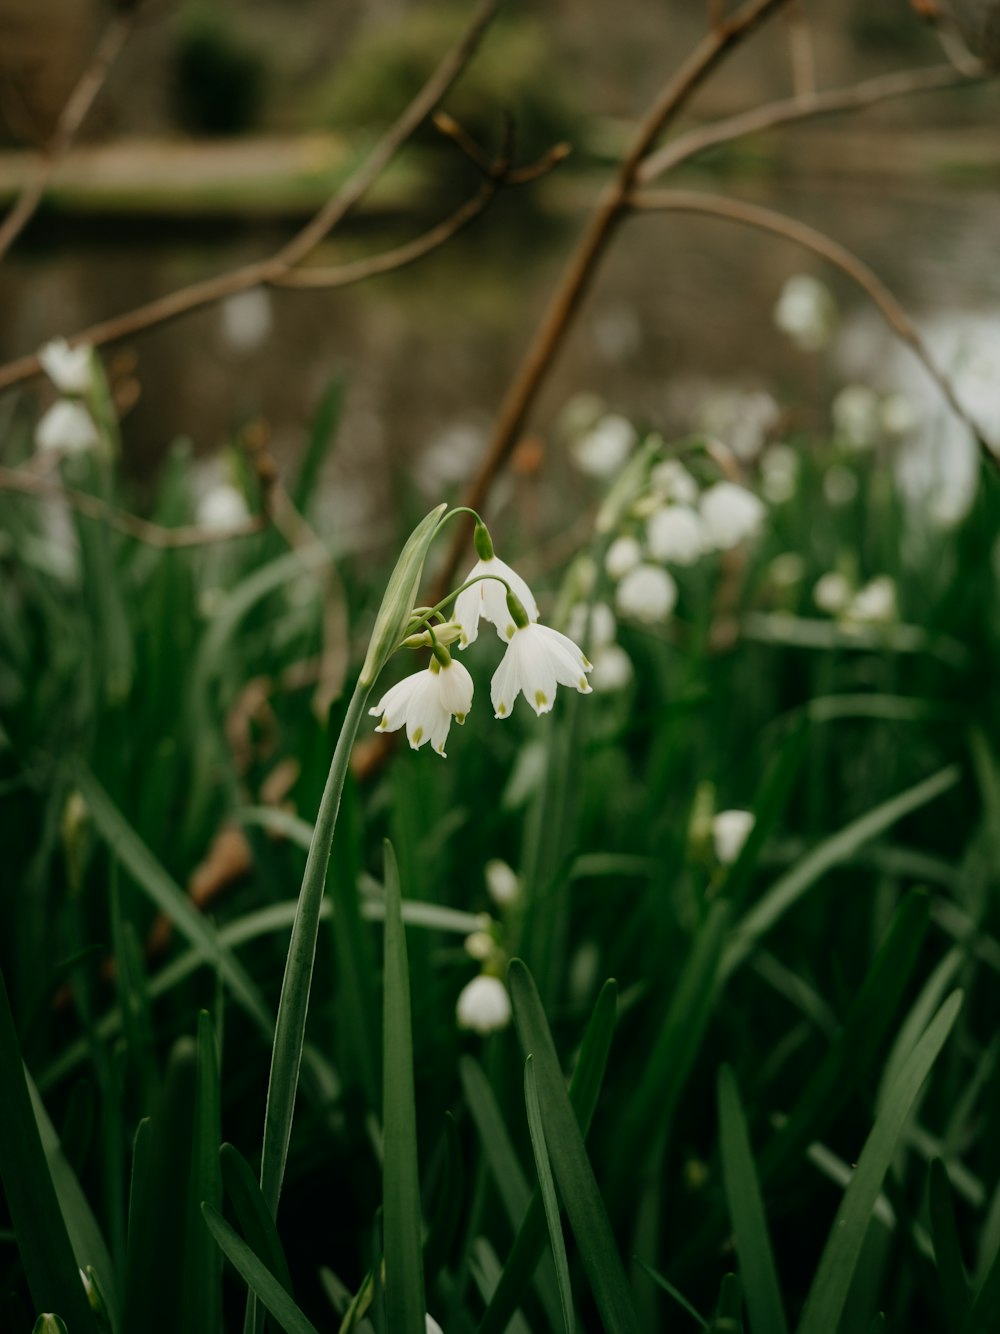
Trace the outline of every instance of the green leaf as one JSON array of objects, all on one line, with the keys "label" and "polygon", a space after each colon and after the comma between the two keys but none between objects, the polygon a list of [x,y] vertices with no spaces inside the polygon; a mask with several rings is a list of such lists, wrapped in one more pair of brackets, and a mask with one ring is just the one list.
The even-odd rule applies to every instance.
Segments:
[{"label": "green leaf", "polygon": [[530,1135],[558,1284],[564,1334],[574,1334],[575,1326],[572,1292],[558,1201],[546,1144],[534,1073],[533,1058],[530,1054],[526,1059],[524,1078],[526,1108]]},{"label": "green leaf", "polygon": [[437,1205],[429,1224],[427,1240],[424,1249],[424,1266],[427,1285],[431,1284],[444,1264],[453,1244],[460,1223],[464,1180],[464,1166],[458,1130],[454,1117],[446,1111],[444,1141],[445,1162],[442,1181],[437,1193]]},{"label": "green leaf", "polygon": [[231,1227],[217,1210],[207,1203],[202,1206],[205,1223],[222,1252],[286,1334],[317,1334],[316,1329],[301,1311],[282,1285]]},{"label": "green leaf", "polygon": [[33,1327],[32,1334],[68,1334],[67,1326],[59,1316],[52,1313],[42,1313],[38,1318]]},{"label": "green leaf", "polygon": [[809,727],[801,722],[773,758],[764,777],[754,808],[754,824],[735,861],[726,874],[724,890],[727,901],[733,904],[741,904],[751,883],[751,878],[765,843],[777,824],[789,801],[806,751],[809,734]]},{"label": "green leaf", "polygon": [[935,1260],[948,1334],[959,1334],[969,1309],[969,1284],[963,1261],[946,1169],[940,1158],[933,1160],[930,1166],[929,1210]]},{"label": "green leaf", "polygon": [[738,1277],[731,1273],[724,1276],[720,1289],[720,1293],[716,1313],[710,1327],[710,1334],[743,1334],[741,1286]]},{"label": "green leaf", "polygon": [[442,503],[429,513],[413,531],[404,548],[391,575],[376,618],[365,660],[360,675],[360,682],[370,689],[387,661],[402,639],[414,607],[427,554],[439,528],[446,505]]},{"label": "green leaf", "polygon": [[875,1204],[913,1105],[956,1020],[962,1001],[962,992],[955,992],[948,998],[909,1055],[900,1072],[898,1083],[879,1112],[839,1209],[805,1303],[797,1334],[827,1334],[838,1327]]},{"label": "green leaf", "polygon": [[734,1074],[729,1066],[722,1066],[718,1078],[718,1094],[721,1156],[724,1188],[733,1226],[735,1245],[753,1334],[786,1334],[787,1328],[773,1253],[768,1233],[765,1213],[743,1110]]},{"label": "green leaf", "polygon": [[342,413],[346,390],[346,378],[338,373],[328,384],[313,417],[306,446],[292,495],[296,509],[308,515],[310,502],[323,463],[336,436]]},{"label": "green leaf", "polygon": [[0,971],[0,1117],[0,1175],[34,1309],[63,1311],[76,1334],[97,1334],[95,1319],[88,1303],[46,1158],[33,1107],[10,1007],[4,978]]},{"label": "green leaf", "polygon": [[525,1056],[535,1056],[539,1106],[554,1171],[585,1270],[607,1334],[638,1334],[639,1328],[632,1295],[594,1174],[588,1159],[581,1130],[568,1095],[559,1062],[534,981],[521,960],[511,960],[508,975],[518,1036]]},{"label": "green leaf", "polygon": [[636,1262],[643,1271],[650,1277],[652,1281],[671,1297],[701,1328],[708,1329],[708,1323],[676,1287],[650,1266],[636,1256]]},{"label": "green leaf", "polygon": [[221,1135],[221,1097],[218,1056],[211,1017],[202,1010],[198,1016],[193,1129],[186,1242],[182,1283],[182,1329],[198,1330],[200,1334],[218,1334],[222,1327],[221,1284],[222,1270],[220,1254],[202,1221],[200,1207],[205,1201],[217,1210],[221,1208],[222,1192],[219,1150]]},{"label": "green leaf", "polygon": [[383,1108],[383,1215],[385,1270],[385,1296],[388,1334],[425,1334],[425,1301],[422,1244],[422,1229],[413,1066],[413,1049],[408,962],[397,866],[391,844],[385,843],[386,924],[385,935]]},{"label": "green leaf", "polygon": [[491,1086],[482,1068],[474,1058],[466,1055],[460,1059],[459,1070],[465,1100],[477,1130],[485,1157],[508,1219],[514,1229],[520,1227],[529,1206],[531,1192]]},{"label": "green leaf", "polygon": [[245,1240],[267,1269],[274,1275],[289,1294],[294,1294],[286,1257],[274,1221],[264,1201],[257,1181],[248,1163],[232,1144],[224,1143],[218,1151],[223,1185],[234,1210]]}]

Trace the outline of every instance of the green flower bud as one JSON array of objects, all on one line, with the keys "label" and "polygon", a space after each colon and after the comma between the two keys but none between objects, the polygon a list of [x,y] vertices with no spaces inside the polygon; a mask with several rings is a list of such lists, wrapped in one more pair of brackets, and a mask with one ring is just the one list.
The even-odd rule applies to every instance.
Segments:
[{"label": "green flower bud", "polygon": [[375,623],[359,682],[363,686],[371,687],[388,659],[398,646],[409,624],[428,550],[436,535],[441,518],[447,506],[443,503],[429,513],[417,526],[406,543],[388,583]]},{"label": "green flower bud", "polygon": [[494,549],[489,530],[480,519],[476,524],[474,534],[474,544],[477,554],[481,560],[490,560],[494,558]]},{"label": "green flower bud", "polygon": [[518,629],[522,629],[530,623],[528,615],[522,603],[512,591],[508,590],[506,596],[506,602],[509,613]]}]

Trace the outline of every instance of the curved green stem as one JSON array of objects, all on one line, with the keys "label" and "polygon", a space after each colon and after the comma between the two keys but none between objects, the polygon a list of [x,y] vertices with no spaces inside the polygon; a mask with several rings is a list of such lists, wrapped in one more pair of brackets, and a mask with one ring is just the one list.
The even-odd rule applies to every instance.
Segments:
[{"label": "curved green stem", "polygon": [[491,574],[482,574],[468,580],[459,587],[451,592],[443,599],[433,607],[426,609],[423,615],[410,621],[407,628],[407,637],[422,628],[429,628],[428,623],[431,617],[440,613],[441,609],[454,600],[465,590],[477,583],[486,580],[501,582],[509,594],[513,594],[513,590],[508,582],[500,576]]}]

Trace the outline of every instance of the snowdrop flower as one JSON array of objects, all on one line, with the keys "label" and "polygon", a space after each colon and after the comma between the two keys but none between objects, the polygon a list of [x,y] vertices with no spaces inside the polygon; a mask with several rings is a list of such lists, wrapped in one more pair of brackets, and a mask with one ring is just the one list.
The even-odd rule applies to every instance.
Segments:
[{"label": "snowdrop flower", "polygon": [[64,338],[58,338],[49,342],[38,351],[39,360],[46,374],[61,393],[84,395],[92,383],[92,348],[88,343],[71,348]]},{"label": "snowdrop flower", "polygon": [[702,428],[709,434],[718,437],[743,461],[749,461],[758,455],[768,436],[776,427],[780,419],[780,409],[772,396],[764,391],[746,392],[725,392],[713,394],[704,404],[701,413]]},{"label": "snowdrop flower", "polygon": [[694,564],[703,553],[702,522],[695,510],[685,505],[667,505],[653,513],[647,523],[647,539],[650,552],[654,558],[661,561],[686,566]]},{"label": "snowdrop flower", "polygon": [[836,435],[841,442],[853,450],[864,450],[876,442],[880,429],[880,407],[878,395],[868,386],[856,384],[847,386],[836,395],[831,406],[831,414]]},{"label": "snowdrop flower", "polygon": [[460,645],[463,649],[477,639],[480,618],[494,624],[501,639],[510,639],[516,627],[507,602],[507,584],[524,608],[530,622],[538,621],[537,604],[526,582],[512,568],[495,556],[491,538],[485,525],[479,522],[475,530],[475,547],[480,558],[463,581],[479,580],[460,594],[456,600],[453,618],[460,628]]},{"label": "snowdrop flower", "polygon": [[272,303],[268,292],[262,288],[255,288],[234,294],[223,302],[220,309],[221,337],[231,350],[238,353],[250,353],[262,345],[271,333],[273,325]]},{"label": "snowdrop flower", "polygon": [[776,326],[805,351],[814,352],[822,350],[830,341],[836,318],[836,307],[830,291],[823,283],[809,275],[799,274],[789,278],[783,286],[773,315]]},{"label": "snowdrop flower", "polygon": [[494,943],[491,935],[485,931],[477,931],[466,937],[464,943],[465,952],[472,958],[480,962],[484,962],[491,957],[494,951]]},{"label": "snowdrop flower", "polygon": [[850,469],[839,464],[835,464],[828,469],[823,478],[823,488],[824,496],[831,505],[838,506],[846,505],[853,501],[858,492],[858,482],[856,477]]},{"label": "snowdrop flower", "polygon": [[37,424],[35,438],[37,447],[44,451],[59,451],[69,454],[81,454],[97,446],[99,442],[97,429],[89,413],[81,403],[70,400],[59,400],[49,408]]},{"label": "snowdrop flower", "polygon": [[853,590],[849,580],[839,571],[828,571],[818,580],[813,590],[813,600],[820,609],[832,615],[837,615],[844,611],[851,599]]},{"label": "snowdrop flower", "polygon": [[370,716],[381,716],[376,732],[395,731],[405,725],[410,748],[417,749],[428,740],[439,755],[445,757],[445,745],[453,715],[460,725],[471,707],[473,695],[473,681],[467,669],[440,647],[437,653],[447,660],[443,663],[435,655],[426,669],[410,675],[389,689],[377,705],[369,710]]},{"label": "snowdrop flower", "polygon": [[466,984],[459,996],[456,1007],[456,1016],[459,1027],[473,1031],[483,1036],[502,1029],[508,1025],[511,1015],[511,1004],[505,986],[498,978],[482,974]]},{"label": "snowdrop flower", "polygon": [[631,570],[635,568],[642,561],[642,550],[638,541],[633,536],[622,536],[615,539],[609,546],[605,559],[605,567],[609,575],[615,580],[619,580]]},{"label": "snowdrop flower", "polygon": [[217,532],[227,530],[238,525],[250,516],[244,495],[231,483],[221,482],[209,489],[200,499],[197,506],[196,516],[199,525]]},{"label": "snowdrop flower", "polygon": [[488,894],[499,907],[506,907],[516,902],[520,895],[520,880],[512,868],[502,859],[492,859],[485,864],[484,873]]},{"label": "snowdrop flower", "polygon": [[658,566],[643,564],[630,571],[620,583],[616,592],[616,604],[620,613],[645,623],[655,623],[665,620],[672,612],[677,600],[677,586],[669,572]]},{"label": "snowdrop flower", "polygon": [[594,665],[591,680],[594,691],[600,693],[609,693],[625,688],[631,681],[633,674],[633,663],[626,651],[618,644],[610,644],[598,649],[594,657]]},{"label": "snowdrop flower", "polygon": [[719,812],[714,818],[712,825],[712,837],[716,856],[720,862],[727,865],[736,861],[756,821],[753,813],[745,810],[734,809]]},{"label": "snowdrop flower", "polygon": [[531,621],[515,627],[503,658],[492,679],[491,698],[497,719],[508,717],[520,692],[539,717],[552,709],[558,685],[573,686],[581,693],[590,693],[592,688],[585,677],[593,667],[573,640],[550,627]]},{"label": "snowdrop flower", "polygon": [[443,1334],[441,1326],[431,1317],[429,1313],[425,1313],[425,1317],[426,1329],[425,1334]]},{"label": "snowdrop flower", "polygon": [[756,495],[742,487],[730,482],[718,482],[701,496],[700,509],[706,535],[706,546],[720,550],[729,550],[758,533],[766,513],[764,505]]},{"label": "snowdrop flower", "polygon": [[786,444],[777,443],[769,447],[762,456],[760,464],[762,489],[765,497],[772,504],[785,503],[794,497],[797,487],[800,462],[799,457],[795,450]]},{"label": "snowdrop flower", "polygon": [[616,623],[614,613],[606,603],[596,603],[591,607],[584,603],[578,603],[571,609],[568,626],[569,636],[573,641],[580,641],[585,637],[589,624],[589,635],[590,649],[595,650],[614,642],[616,631]]},{"label": "snowdrop flower", "polygon": [[889,576],[878,576],[859,590],[846,610],[845,615],[848,620],[868,624],[886,623],[895,619],[897,614],[896,589],[894,581]]},{"label": "snowdrop flower", "polygon": [[609,478],[621,469],[636,443],[637,434],[633,425],[620,415],[608,414],[600,419],[571,445],[571,451],[578,468],[587,475],[601,479]]},{"label": "snowdrop flower", "polygon": [[651,488],[660,496],[677,504],[690,506],[696,503],[698,495],[697,483],[688,470],[676,459],[671,458],[662,461],[653,468],[650,477]]},{"label": "snowdrop flower", "polygon": [[883,431],[892,438],[899,439],[913,432],[919,424],[919,415],[910,399],[902,393],[890,393],[881,401],[880,420]]}]

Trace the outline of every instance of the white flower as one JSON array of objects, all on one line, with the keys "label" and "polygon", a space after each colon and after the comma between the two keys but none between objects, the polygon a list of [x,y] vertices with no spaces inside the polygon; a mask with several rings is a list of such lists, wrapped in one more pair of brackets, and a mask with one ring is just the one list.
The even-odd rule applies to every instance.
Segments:
[{"label": "white flower", "polygon": [[719,861],[725,864],[730,864],[736,861],[756,821],[753,813],[745,810],[734,809],[719,812],[714,818],[712,825],[712,837],[716,855]]},{"label": "white flower", "polygon": [[691,474],[677,459],[669,458],[658,463],[652,470],[650,476],[650,483],[652,490],[665,499],[680,505],[695,505],[698,495],[698,486]]},{"label": "white flower", "polygon": [[473,959],[482,962],[490,958],[494,949],[493,937],[486,931],[476,931],[465,938],[464,945],[465,952]]},{"label": "white flower", "polygon": [[587,475],[602,479],[611,477],[621,469],[633,448],[637,438],[635,428],[624,417],[614,414],[608,414],[600,419],[571,445],[571,451],[578,468]]},{"label": "white flower", "polygon": [[720,438],[739,459],[746,461],[755,458],[764,445],[769,434],[776,429],[781,417],[780,407],[770,394],[760,390],[748,392],[726,391],[713,394],[703,403],[700,416],[702,427],[707,433]]},{"label": "white flower", "polygon": [[839,571],[828,571],[818,580],[813,590],[813,600],[820,609],[832,615],[837,615],[845,609],[851,600],[852,588],[850,581]]},{"label": "white flower", "polygon": [[222,303],[220,311],[221,329],[223,340],[232,351],[239,353],[250,353],[263,344],[270,334],[273,326],[272,303],[268,292],[262,288],[253,288],[234,294]]},{"label": "white flower", "polygon": [[647,539],[650,552],[654,558],[661,561],[686,566],[694,564],[703,553],[703,536],[701,519],[691,507],[680,505],[668,505],[653,513],[647,523]]},{"label": "white flower", "polygon": [[96,427],[89,413],[81,403],[69,400],[59,400],[48,409],[38,423],[35,434],[36,444],[41,451],[60,451],[70,454],[82,453],[98,445],[99,439]]},{"label": "white flower", "polygon": [[594,657],[594,665],[591,681],[594,691],[600,693],[608,693],[622,689],[628,685],[633,675],[632,661],[626,651],[619,644],[611,644],[598,649]]},{"label": "white flower", "polygon": [[535,622],[515,629],[502,660],[492,679],[491,697],[496,717],[503,718],[509,715],[520,692],[538,716],[552,709],[558,684],[575,687],[580,693],[590,693],[591,688],[585,676],[593,667],[572,639],[549,627]]},{"label": "white flower", "polygon": [[198,524],[213,531],[224,531],[238,525],[250,516],[244,495],[235,487],[229,483],[222,482],[214,486],[203,495],[198,502],[196,514]]},{"label": "white flower", "polygon": [[827,345],[832,334],[836,316],[836,307],[830,291],[823,283],[809,275],[799,274],[791,277],[785,282],[774,310],[775,325],[805,351],[817,352]]},{"label": "white flower", "polygon": [[492,859],[485,864],[484,873],[487,890],[490,896],[499,907],[506,907],[516,902],[520,895],[520,880],[512,868],[502,859]]},{"label": "white flower", "polygon": [[[528,585],[511,567],[494,555],[488,559],[480,559],[462,582],[478,579],[475,583],[458,595],[452,619],[461,627],[460,647],[464,648],[477,639],[480,618],[492,623],[501,639],[510,639],[516,626],[507,605],[507,589],[501,579],[506,582],[525,609],[530,621],[537,621],[538,615],[537,605]],[[485,575],[494,577],[480,578]]]},{"label": "white flower", "polygon": [[880,431],[880,404],[878,396],[870,387],[861,384],[847,385],[836,395],[831,406],[831,413],[835,431],[839,440],[853,450],[863,450],[871,446],[877,441]]},{"label": "white flower", "polygon": [[426,1330],[426,1334],[443,1334],[441,1327],[429,1314],[425,1314]]},{"label": "white flower", "polygon": [[732,549],[758,532],[763,522],[766,512],[764,505],[756,495],[742,487],[730,482],[718,482],[701,496],[700,510],[707,538],[706,546],[722,550]]},{"label": "white flower", "polygon": [[432,658],[427,669],[410,675],[389,689],[378,704],[369,710],[371,716],[381,716],[376,732],[393,731],[405,725],[410,748],[417,749],[429,740],[435,752],[445,757],[444,747],[453,715],[461,725],[471,706],[473,695],[473,681],[467,669],[453,658],[445,667]]},{"label": "white flower", "polygon": [[605,567],[611,578],[618,580],[639,564],[642,558],[642,551],[639,543],[633,536],[622,536],[615,539],[609,546],[605,559]]},{"label": "white flower", "polygon": [[878,576],[859,590],[846,610],[845,615],[848,620],[869,624],[885,623],[894,620],[897,614],[896,589],[894,581],[888,576]]},{"label": "white flower", "polygon": [[482,973],[466,985],[459,995],[456,1007],[456,1016],[459,1027],[473,1031],[483,1036],[506,1027],[511,1018],[511,1004],[505,986],[499,979]]},{"label": "white flower", "polygon": [[762,489],[765,497],[771,504],[781,504],[793,498],[797,488],[799,469],[799,457],[795,450],[786,444],[776,443],[765,451],[760,462]]},{"label": "white flower", "polygon": [[855,498],[858,488],[857,478],[849,468],[839,464],[833,464],[825,473],[823,479],[823,486],[824,496],[831,505],[840,506],[848,504]]},{"label": "white flower", "polygon": [[777,555],[770,563],[769,571],[771,579],[775,586],[782,588],[794,587],[802,580],[805,570],[805,563],[801,555],[791,550]]},{"label": "white flower", "polygon": [[646,623],[655,623],[665,620],[672,612],[677,600],[677,586],[669,572],[658,566],[642,564],[630,571],[620,583],[616,592],[616,605],[621,614]]},{"label": "white flower", "polygon": [[606,603],[595,603],[592,607],[584,603],[577,603],[570,612],[568,627],[569,637],[575,641],[583,640],[589,627],[589,645],[592,650],[596,650],[615,641],[616,623],[614,613]]},{"label": "white flower", "polygon": [[85,343],[71,349],[64,338],[56,338],[40,349],[38,355],[43,369],[58,390],[66,394],[85,394],[91,385],[92,377],[92,347]]}]

